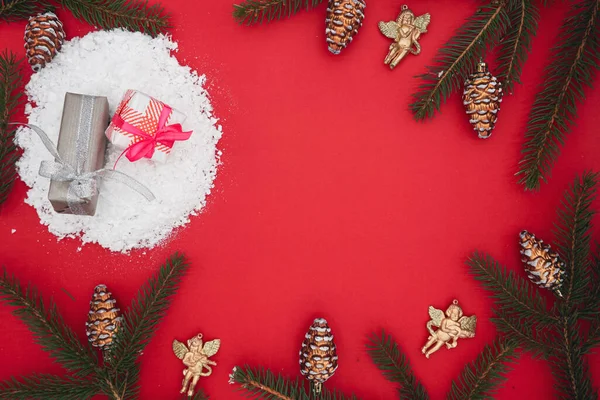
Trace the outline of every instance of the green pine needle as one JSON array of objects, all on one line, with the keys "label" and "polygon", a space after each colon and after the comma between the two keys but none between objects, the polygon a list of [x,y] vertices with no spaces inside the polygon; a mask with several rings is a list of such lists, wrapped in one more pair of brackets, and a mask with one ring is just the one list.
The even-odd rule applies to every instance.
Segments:
[{"label": "green pine needle", "polygon": [[276,19],[280,19],[284,16],[288,18],[303,9],[309,10],[314,8],[324,0],[246,0],[240,4],[234,4],[233,16],[235,20],[241,24],[245,24],[249,25],[259,23],[270,22]]},{"label": "green pine needle", "polygon": [[18,106],[21,104],[22,98],[21,88],[22,84],[22,79],[20,73],[21,60],[18,60],[14,54],[5,50],[0,56],[0,205],[6,201],[16,178],[16,173],[15,164],[18,158],[14,141],[15,128],[9,128],[8,124],[12,119]]},{"label": "green pine needle", "polygon": [[117,334],[115,346],[104,359],[114,372],[121,375],[129,370],[128,379],[120,382],[117,391],[121,392],[125,387],[135,395],[139,371],[137,367],[137,360],[152,337],[158,325],[166,313],[173,295],[177,292],[178,287],[189,266],[184,257],[176,253],[168,259],[160,269],[156,276],[152,277],[145,286],[141,288],[137,296],[124,314],[124,322]]},{"label": "green pine needle", "polygon": [[544,300],[532,283],[517,275],[513,271],[509,271],[504,267],[495,261],[491,256],[485,255],[476,251],[467,262],[471,273],[478,281],[482,282],[483,286],[492,292],[492,296],[496,301],[499,307],[504,310],[508,310],[521,316],[521,317],[535,320],[541,326],[546,326],[558,322],[558,317],[548,310]]},{"label": "green pine needle", "polygon": [[14,0],[12,1],[0,0],[0,22],[12,22],[27,19],[32,16],[52,9],[52,6],[46,1],[24,0]]},{"label": "green pine needle", "polygon": [[600,52],[600,0],[583,0],[581,1],[572,1],[572,10],[563,23],[560,42],[553,50],[553,56],[547,68],[543,88],[538,94],[531,111],[525,135],[527,140],[522,150],[523,155],[517,175],[521,175],[519,182],[528,190],[538,190],[541,182],[545,182],[565,140],[568,132],[576,117],[576,104],[584,100],[584,87],[592,84],[594,74],[599,67],[597,56]]},{"label": "green pine needle", "polygon": [[498,46],[499,55],[497,60],[498,64],[498,76],[502,83],[504,91],[510,91],[515,83],[521,83],[520,78],[522,67],[526,60],[531,47],[531,42],[532,38],[536,33],[538,25],[539,15],[536,5],[531,0],[510,0],[508,12],[508,18],[510,21],[510,27],[507,33]]},{"label": "green pine needle", "polygon": [[591,208],[592,202],[595,198],[595,189],[599,174],[591,173],[585,173],[581,178],[577,178],[570,189],[566,191],[562,203],[562,209],[558,211],[559,222],[556,226],[557,249],[566,264],[565,280],[561,290],[567,303],[581,304],[587,300],[590,293],[588,289],[592,276],[589,272],[590,266],[590,253],[591,239],[590,232],[592,220],[595,213]]},{"label": "green pine needle", "polygon": [[98,26],[105,29],[122,28],[132,31],[140,31],[155,36],[166,31],[170,27],[169,16],[160,4],[148,5],[148,1],[136,0],[53,0],[58,2],[64,7],[70,10],[76,18],[81,19],[92,25]]},{"label": "green pine needle", "polygon": [[486,345],[484,349],[473,362],[466,365],[460,377],[453,382],[447,397],[448,400],[475,400],[492,399],[498,386],[503,383],[507,379],[505,375],[511,369],[509,363],[516,363],[515,356],[516,343],[512,341],[500,338],[497,338],[492,345]]},{"label": "green pine needle", "polygon": [[399,385],[398,389],[400,397],[413,400],[428,400],[429,397],[425,389],[415,376],[406,357],[400,350],[398,345],[391,336],[382,331],[381,335],[372,335],[367,346],[367,350],[371,358],[376,365],[383,373],[387,380]]},{"label": "green pine needle", "polygon": [[23,289],[16,278],[12,277],[4,270],[0,277],[0,301],[3,301],[16,308],[13,313],[25,323],[34,335],[36,342],[57,361],[67,369],[73,372],[78,376],[86,376],[93,372],[97,364],[97,357],[86,347],[82,346],[74,333],[64,322],[55,304],[51,300],[46,308],[36,289],[30,286]]},{"label": "green pine needle", "polygon": [[434,66],[428,67],[426,73],[419,76],[422,81],[418,91],[413,95],[414,101],[410,106],[416,120],[422,120],[433,115],[454,91],[458,91],[469,74],[473,72],[476,64],[485,54],[487,47],[493,47],[507,29],[510,23],[506,10],[506,2],[501,1],[492,5],[483,7],[475,12],[458,31],[438,52],[434,60]]},{"label": "green pine needle", "polygon": [[293,380],[288,379],[279,374],[277,376],[269,370],[261,367],[255,369],[247,365],[243,367],[235,367],[230,375],[230,384],[236,384],[240,385],[240,390],[245,392],[246,397],[254,399],[282,400],[358,400],[354,395],[348,397],[337,391],[330,391],[323,385],[321,395],[316,395],[311,388],[306,388],[304,384],[297,379]]},{"label": "green pine needle", "polygon": [[557,354],[560,349],[557,343],[558,336],[553,329],[542,329],[537,326],[537,321],[513,315],[509,312],[502,310],[496,310],[497,316],[491,320],[495,323],[497,329],[508,337],[516,341],[526,350],[532,353],[533,357],[547,358],[553,354]]},{"label": "green pine needle", "polygon": [[56,400],[84,400],[92,398],[98,391],[98,387],[91,381],[86,379],[68,376],[62,377],[44,374],[37,374],[29,377],[24,377],[19,380],[13,378],[0,383],[0,399],[13,400],[28,400],[33,399]]}]

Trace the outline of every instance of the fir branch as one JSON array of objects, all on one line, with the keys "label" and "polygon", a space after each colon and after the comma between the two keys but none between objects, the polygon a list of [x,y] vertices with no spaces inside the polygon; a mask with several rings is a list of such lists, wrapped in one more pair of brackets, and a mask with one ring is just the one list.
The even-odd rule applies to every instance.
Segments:
[{"label": "fir branch", "polygon": [[10,1],[4,0],[0,0],[0,21],[8,22],[12,22],[21,20],[25,20],[32,16],[52,9],[52,8],[46,1],[26,0],[14,0]]},{"label": "fir branch", "polygon": [[594,348],[600,344],[600,318],[596,318],[592,324],[589,330],[587,339],[583,347],[583,354],[590,352]]},{"label": "fir branch", "polygon": [[425,389],[415,376],[405,355],[401,353],[399,347],[391,336],[382,331],[381,336],[374,334],[369,338],[370,342],[366,348],[372,360],[383,373],[386,379],[401,386],[398,389],[401,398],[405,398],[413,400],[427,400],[429,397]]},{"label": "fir branch", "polygon": [[572,1],[572,13],[564,21],[561,32],[561,41],[553,50],[553,56],[546,70],[546,75],[542,90],[538,94],[531,111],[525,135],[527,140],[522,151],[523,155],[517,175],[522,175],[519,182],[529,190],[537,190],[542,180],[546,182],[551,169],[568,132],[576,116],[576,104],[584,99],[584,85],[591,86],[594,72],[598,69],[597,56],[600,51],[600,37],[597,33],[600,29],[600,0],[583,0],[581,1]]},{"label": "fir branch", "polygon": [[23,290],[16,278],[10,277],[5,269],[0,277],[0,299],[17,308],[13,313],[21,319],[29,328],[34,335],[36,342],[65,368],[73,372],[78,376],[86,376],[93,372],[97,364],[97,358],[89,349],[82,346],[73,332],[64,322],[54,303],[50,300],[48,308],[45,306],[36,289],[30,286]]},{"label": "fir branch", "polygon": [[249,25],[253,24],[273,21],[275,19],[281,19],[281,16],[290,17],[298,12],[302,9],[311,10],[321,3],[324,0],[244,0],[244,2],[239,4],[234,4],[233,16],[235,20],[241,24],[245,24]]},{"label": "fir branch", "polygon": [[597,182],[598,175],[593,173],[585,173],[581,178],[577,177],[570,189],[566,191],[562,203],[562,210],[558,210],[559,222],[556,226],[557,249],[560,255],[564,257],[567,268],[562,289],[566,303],[580,304],[588,298],[588,288],[590,281],[589,269],[590,265],[590,251],[591,239],[590,235],[591,221],[595,213],[591,208],[591,204],[595,197],[595,186]]},{"label": "fir branch", "polygon": [[5,50],[0,56],[0,205],[6,201],[16,178],[16,173],[15,164],[18,159],[14,142],[15,128],[9,128],[8,124],[14,116],[16,109],[21,103],[22,95],[20,91],[22,84],[22,79],[19,71],[21,62],[12,52]]},{"label": "fir branch", "polygon": [[59,2],[62,6],[70,10],[76,18],[83,20],[92,25],[98,26],[105,29],[118,28],[123,28],[132,31],[140,31],[155,36],[166,31],[170,27],[169,22],[169,16],[160,4],[148,5],[148,1],[136,0],[54,0]]},{"label": "fir branch", "polygon": [[91,380],[69,376],[61,377],[52,375],[40,374],[36,374],[29,377],[25,377],[19,380],[14,378],[0,383],[0,399],[13,400],[28,400],[33,399],[56,400],[83,400],[92,398],[98,392],[98,388]]},{"label": "fir branch", "polygon": [[518,317],[512,316],[502,311],[496,311],[497,316],[492,319],[497,329],[508,337],[516,341],[525,349],[531,352],[537,357],[547,358],[553,354],[561,350],[555,343],[557,338],[552,334],[553,330],[539,329],[536,327],[535,320],[527,319],[522,319]]},{"label": "fir branch", "polygon": [[509,30],[498,46],[498,75],[503,85],[504,91],[510,91],[515,83],[521,83],[520,78],[522,67],[526,60],[531,47],[531,41],[537,30],[539,17],[537,6],[530,0],[513,0],[509,1],[508,17],[511,26]]},{"label": "fir branch", "polygon": [[446,101],[450,94],[459,89],[466,78],[473,71],[476,64],[485,54],[487,46],[493,47],[506,30],[509,24],[505,1],[501,1],[491,5],[483,7],[475,12],[458,31],[439,51],[434,60],[434,66],[428,67],[426,73],[420,76],[422,82],[417,93],[413,95],[414,101],[410,106],[415,118],[419,120],[433,116],[436,110],[439,111],[441,103]]},{"label": "fir branch", "polygon": [[492,399],[497,387],[506,380],[505,374],[510,371],[509,363],[515,363],[515,355],[516,343],[510,340],[497,338],[492,345],[486,345],[484,349],[472,363],[466,365],[460,377],[453,382],[447,397],[450,400],[461,400]]},{"label": "fir branch", "polygon": [[105,360],[115,376],[121,376],[125,373],[129,373],[126,381],[116,382],[117,392],[123,392],[126,387],[129,394],[134,395],[137,389],[138,371],[136,361],[153,336],[157,326],[166,313],[171,301],[172,296],[176,293],[181,280],[189,266],[183,255],[176,253],[170,257],[160,269],[157,275],[151,278],[145,286],[141,289],[124,316],[124,322],[117,333],[115,346],[107,356]]},{"label": "fir branch", "polygon": [[485,255],[476,251],[467,262],[471,273],[478,281],[482,282],[483,286],[492,292],[492,296],[500,307],[503,312],[510,314],[518,314],[520,318],[534,319],[541,327],[550,325],[558,322],[557,316],[547,309],[543,298],[531,283],[520,277],[515,275],[514,271],[509,271],[498,263],[490,256]]},{"label": "fir branch", "polygon": [[292,381],[279,374],[275,375],[270,370],[262,368],[253,368],[247,365],[243,367],[234,367],[230,377],[229,384],[240,384],[240,390],[244,391],[247,397],[255,399],[284,400],[359,400],[353,395],[348,397],[338,391],[331,391],[323,386],[320,394],[316,395],[311,388],[306,390],[303,384],[297,379]]},{"label": "fir branch", "polygon": [[579,331],[576,326],[577,322],[577,315],[564,308],[566,313],[562,319],[562,342],[563,349],[562,353],[552,359],[553,373],[557,381],[556,387],[559,392],[559,399],[583,399],[590,400],[597,399],[597,394],[592,387],[588,364],[584,357],[583,350],[583,346],[579,337]]}]

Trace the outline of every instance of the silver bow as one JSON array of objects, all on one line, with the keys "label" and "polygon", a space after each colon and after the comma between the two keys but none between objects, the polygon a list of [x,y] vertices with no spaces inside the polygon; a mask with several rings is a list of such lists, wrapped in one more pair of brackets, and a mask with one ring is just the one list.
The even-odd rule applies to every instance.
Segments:
[{"label": "silver bow", "polygon": [[39,174],[52,180],[64,182],[70,182],[67,194],[67,202],[73,214],[80,215],[85,214],[84,210],[80,203],[81,199],[90,198],[98,193],[98,179],[113,180],[121,182],[137,192],[149,201],[155,200],[155,196],[148,188],[138,181],[130,176],[115,170],[105,168],[91,172],[83,173],[79,173],[74,166],[64,161],[60,156],[56,147],[47,135],[41,128],[30,124],[13,123],[10,125],[21,125],[29,127],[39,136],[47,150],[55,157],[55,161],[42,161],[40,167]]}]

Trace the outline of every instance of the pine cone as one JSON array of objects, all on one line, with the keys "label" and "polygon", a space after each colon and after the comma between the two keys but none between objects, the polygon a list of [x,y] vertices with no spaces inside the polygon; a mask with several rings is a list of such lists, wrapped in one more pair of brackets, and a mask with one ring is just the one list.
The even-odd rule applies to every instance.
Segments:
[{"label": "pine cone", "polygon": [[488,71],[487,66],[484,62],[479,62],[477,66],[477,72],[470,75],[465,83],[465,87],[463,95],[463,104],[469,117],[474,130],[478,133],[479,138],[486,139],[490,137],[495,126],[496,120],[503,94],[500,81]]},{"label": "pine cone", "polygon": [[65,36],[63,25],[54,13],[47,12],[30,18],[26,27],[24,36],[26,53],[27,59],[33,70],[37,72],[53,59],[57,52],[61,49]]},{"label": "pine cone", "polygon": [[533,235],[525,230],[520,233],[520,240],[522,259],[530,280],[539,286],[555,291],[561,297],[560,289],[563,283],[563,277],[565,270],[565,264],[560,259],[558,254],[551,251],[550,245],[544,243]]},{"label": "pine cone", "polygon": [[120,311],[116,306],[116,300],[112,298],[112,294],[107,291],[107,287],[101,284],[95,287],[90,304],[90,310],[88,316],[88,322],[86,322],[86,333],[92,346],[105,350],[109,349],[112,345],[114,341],[114,337],[124,319],[120,315]]},{"label": "pine cone", "polygon": [[320,393],[322,384],[333,376],[338,366],[338,360],[334,337],[325,319],[316,318],[305,336],[300,353],[300,370],[303,376],[313,383],[315,392]]},{"label": "pine cone", "polygon": [[362,24],[364,17],[363,11],[366,7],[364,0],[329,0],[327,11],[326,26],[326,40],[330,52],[337,55],[349,44],[357,33],[359,28]]}]

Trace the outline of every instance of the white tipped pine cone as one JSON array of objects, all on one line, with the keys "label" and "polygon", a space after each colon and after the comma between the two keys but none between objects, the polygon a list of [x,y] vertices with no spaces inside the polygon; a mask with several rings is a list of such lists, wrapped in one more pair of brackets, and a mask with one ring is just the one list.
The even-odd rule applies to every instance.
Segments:
[{"label": "white tipped pine cone", "polygon": [[364,18],[364,10],[366,7],[364,0],[329,0],[328,4],[326,22],[326,40],[330,52],[337,55],[351,42],[361,26]]},{"label": "white tipped pine cone", "polygon": [[54,13],[48,12],[30,18],[26,27],[24,38],[27,59],[33,70],[37,72],[53,59],[56,54],[61,48],[65,38],[65,33],[61,22]]},{"label": "white tipped pine cone", "polygon": [[109,349],[114,344],[114,337],[122,323],[123,319],[120,315],[120,311],[116,306],[116,300],[112,298],[112,294],[108,291],[106,286],[101,284],[95,287],[90,304],[90,310],[88,314],[88,320],[86,323],[86,332],[88,339],[93,346],[105,350]]},{"label": "white tipped pine cone", "polygon": [[561,296],[560,289],[563,283],[563,276],[565,272],[565,264],[560,259],[558,254],[552,251],[550,246],[527,231],[525,230],[520,233],[520,240],[522,259],[529,278],[532,282],[541,287],[552,290]]},{"label": "white tipped pine cone", "polygon": [[465,87],[463,95],[463,104],[469,117],[469,121],[480,138],[486,139],[490,137],[497,121],[497,113],[499,112],[503,94],[500,81],[488,71],[486,63],[480,61],[477,66],[477,72],[470,75],[465,83]]},{"label": "white tipped pine cone", "polygon": [[325,319],[317,318],[310,327],[305,336],[300,352],[300,373],[313,383],[316,392],[320,393],[322,384],[333,376],[338,366],[338,358],[333,335]]}]

